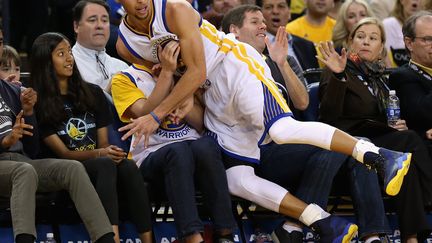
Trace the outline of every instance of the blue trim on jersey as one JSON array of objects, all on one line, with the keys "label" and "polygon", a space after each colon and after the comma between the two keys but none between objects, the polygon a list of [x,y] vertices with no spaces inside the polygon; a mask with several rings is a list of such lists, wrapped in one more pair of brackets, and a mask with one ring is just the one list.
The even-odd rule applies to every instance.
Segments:
[{"label": "blue trim on jersey", "polygon": [[[152,0],[153,8],[153,14],[152,19],[150,23],[149,33],[152,38],[153,36],[153,25],[156,14],[156,12],[154,0]],[[164,8],[163,9],[164,11]]]},{"label": "blue trim on jersey", "polygon": [[198,27],[202,27],[201,26],[203,22],[203,18],[200,13],[200,19]]},{"label": "blue trim on jersey", "polygon": [[247,162],[256,164],[260,164],[260,160],[248,157],[238,155],[228,151],[224,149],[220,146],[223,153],[230,157],[232,157],[232,158]]},{"label": "blue trim on jersey", "polygon": [[162,16],[163,22],[165,29],[169,32],[171,32],[168,27],[166,19],[166,2],[167,2],[166,0],[162,0]]},{"label": "blue trim on jersey", "polygon": [[133,49],[129,44],[126,39],[121,32],[119,28],[118,32],[119,36],[124,44],[125,44],[126,47],[129,51],[131,53],[136,57],[140,59],[143,59],[138,53],[133,50]]},{"label": "blue trim on jersey", "polygon": [[279,105],[275,98],[271,93],[270,91],[264,83],[261,83],[263,88],[264,102],[264,109],[263,113],[264,119],[264,125],[266,128],[269,127],[268,124],[273,118],[278,116],[280,114],[286,113],[285,112]]},{"label": "blue trim on jersey", "polygon": [[123,74],[127,76],[133,84],[137,87],[136,80],[135,79],[130,73],[126,72],[120,72]]},{"label": "blue trim on jersey", "polygon": [[223,148],[219,143],[217,138],[217,134],[209,130],[208,129],[205,133],[205,135],[210,137],[214,139],[223,153],[230,157],[243,161],[251,163],[258,164],[261,162],[257,159],[252,158],[238,155],[228,151]]},{"label": "blue trim on jersey", "polygon": [[284,117],[291,117],[294,115],[290,112],[288,113],[283,113],[278,115],[274,117],[269,121],[265,127],[265,129],[262,136],[261,137],[258,143],[259,148],[260,147],[263,141],[268,133],[269,130],[272,125],[278,120]]}]

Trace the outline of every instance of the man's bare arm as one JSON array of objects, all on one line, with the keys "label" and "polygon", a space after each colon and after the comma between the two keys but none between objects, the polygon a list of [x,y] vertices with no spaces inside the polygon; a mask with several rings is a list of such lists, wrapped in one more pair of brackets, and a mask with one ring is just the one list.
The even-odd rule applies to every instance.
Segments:
[{"label": "man's bare arm", "polygon": [[155,108],[154,113],[160,118],[162,118],[175,109],[177,105],[193,94],[205,80],[206,76],[206,68],[203,43],[198,24],[199,24],[200,17],[194,9],[186,1],[168,1],[166,15],[167,19],[167,23],[171,31],[179,37],[181,50],[181,56],[183,61],[187,67],[187,69],[174,88],[164,101],[159,106]]}]

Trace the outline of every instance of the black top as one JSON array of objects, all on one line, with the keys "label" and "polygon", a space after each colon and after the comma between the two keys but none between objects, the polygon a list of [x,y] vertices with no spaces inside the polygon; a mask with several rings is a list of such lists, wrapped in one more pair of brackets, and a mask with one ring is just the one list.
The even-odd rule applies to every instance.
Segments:
[{"label": "black top", "polygon": [[[76,110],[68,96],[62,96],[64,104],[64,108],[67,114],[67,118],[59,124],[47,124],[40,127],[41,139],[45,138],[53,134],[57,134],[66,146],[68,149],[81,151],[88,150],[92,150],[97,148],[97,129],[105,127],[112,123],[112,118],[108,103],[102,90],[98,87],[91,84],[90,89],[93,94],[97,109],[93,111],[80,112]],[[51,155],[50,151],[43,151],[47,153]]]}]

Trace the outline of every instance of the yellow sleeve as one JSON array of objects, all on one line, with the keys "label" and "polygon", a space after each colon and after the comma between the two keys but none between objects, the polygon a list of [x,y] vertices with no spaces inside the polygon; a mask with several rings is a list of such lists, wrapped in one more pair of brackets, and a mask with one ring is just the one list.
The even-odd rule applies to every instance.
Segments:
[{"label": "yellow sleeve", "polygon": [[145,95],[134,83],[128,76],[122,73],[117,73],[119,74],[114,75],[112,79],[112,86],[111,91],[114,104],[119,117],[122,122],[130,122],[129,118],[124,116],[125,110],[133,104],[139,99],[146,99]]}]

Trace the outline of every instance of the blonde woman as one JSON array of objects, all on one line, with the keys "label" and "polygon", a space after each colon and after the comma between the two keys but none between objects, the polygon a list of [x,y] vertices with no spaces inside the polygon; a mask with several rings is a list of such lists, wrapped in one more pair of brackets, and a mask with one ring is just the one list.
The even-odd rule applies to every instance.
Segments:
[{"label": "blonde woman", "polygon": [[333,32],[332,40],[333,40],[335,48],[338,49],[345,47],[346,49],[347,40],[353,26],[359,22],[362,19],[366,17],[373,17],[374,15],[368,3],[364,0],[346,0],[340,8],[339,13],[336,19],[336,23]]}]

